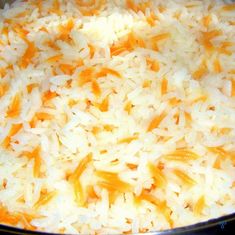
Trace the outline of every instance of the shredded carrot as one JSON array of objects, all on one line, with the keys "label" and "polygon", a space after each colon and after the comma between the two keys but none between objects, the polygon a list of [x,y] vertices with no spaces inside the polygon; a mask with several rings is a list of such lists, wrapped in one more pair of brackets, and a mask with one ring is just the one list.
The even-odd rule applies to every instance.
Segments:
[{"label": "shredded carrot", "polygon": [[136,170],[138,167],[138,165],[130,163],[126,163],[126,165],[129,169],[134,170]]},{"label": "shredded carrot", "polygon": [[9,85],[5,83],[1,84],[0,85],[0,98],[4,96],[9,89]]},{"label": "shredded carrot", "polygon": [[60,64],[59,67],[62,72],[67,75],[72,75],[74,73],[75,67],[73,65],[67,64]]},{"label": "shredded carrot", "polygon": [[19,18],[24,17],[30,14],[30,11],[28,10],[26,10],[22,12],[17,14],[18,15],[13,16],[16,18]]},{"label": "shredded carrot", "polygon": [[161,86],[161,94],[162,96],[166,94],[168,89],[168,81],[165,77],[162,79]]},{"label": "shredded carrot", "polygon": [[28,31],[24,29],[23,29],[22,25],[18,24],[14,24],[12,27],[13,31],[17,33],[19,37],[26,41],[27,43],[27,34],[30,32]]},{"label": "shredded carrot", "polygon": [[178,169],[174,169],[173,171],[176,176],[183,182],[181,183],[184,183],[189,186],[192,186],[196,184],[195,180],[194,180],[185,173],[182,171]]},{"label": "shredded carrot", "polygon": [[60,60],[63,56],[62,54],[58,54],[58,55],[53,56],[47,59],[46,62],[50,63],[54,63]]},{"label": "shredded carrot", "polygon": [[231,96],[234,97],[235,97],[235,79],[232,79],[231,82]]},{"label": "shredded carrot", "polygon": [[233,42],[225,41],[224,42],[223,41],[218,49],[218,52],[222,54],[228,55],[232,55],[232,51],[228,50],[227,48],[232,46],[235,44]]},{"label": "shredded carrot", "polygon": [[99,71],[96,75],[96,78],[104,77],[108,75],[109,74],[119,78],[121,78],[121,77],[120,73],[112,69],[105,67],[101,69],[100,72]]},{"label": "shredded carrot", "polygon": [[169,223],[170,227],[173,227],[173,220],[171,218],[171,210],[168,206],[165,200],[164,201],[160,201],[159,199],[152,195],[145,192],[142,192],[140,196],[138,197],[137,198],[137,204],[138,202],[143,200],[147,201],[156,206],[157,210],[159,210],[164,216],[167,222]]},{"label": "shredded carrot", "polygon": [[152,37],[152,40],[155,42],[157,42],[168,39],[170,37],[170,33],[162,33],[157,35],[156,35]]},{"label": "shredded carrot", "polygon": [[197,201],[194,206],[193,210],[194,214],[199,215],[201,214],[205,206],[205,197],[202,195]]},{"label": "shredded carrot", "polygon": [[156,166],[152,165],[154,164],[149,163],[148,166],[151,176],[154,178],[154,182],[156,187],[165,187],[167,183],[164,173]]},{"label": "shredded carrot", "polygon": [[98,83],[94,80],[92,82],[92,92],[93,92],[95,96],[99,97],[101,94],[101,89]]},{"label": "shredded carrot", "polygon": [[202,34],[202,43],[207,51],[210,52],[214,49],[214,47],[211,41],[213,39],[216,37],[221,35],[223,33],[219,30],[214,30],[210,31],[204,32]]},{"label": "shredded carrot", "polygon": [[134,34],[132,31],[131,33],[129,33],[128,37],[128,41],[127,41],[130,48],[133,49],[139,47],[140,47],[144,48],[145,46],[145,42],[139,37],[138,37],[135,35]]},{"label": "shredded carrot", "polygon": [[92,4],[92,9],[91,7],[83,6],[85,7],[80,7],[79,9],[84,16],[89,16],[98,15],[101,8],[103,7],[106,2],[106,0],[99,0],[94,2],[96,3],[94,4]]},{"label": "shredded carrot", "polygon": [[123,138],[119,140],[118,141],[119,144],[127,143],[128,144],[132,142],[134,140],[138,139],[138,136],[136,135],[132,136],[131,136],[124,138]]},{"label": "shredded carrot", "polygon": [[235,11],[235,5],[233,2],[232,4],[228,4],[222,7],[222,10],[225,11]]},{"label": "shredded carrot", "polygon": [[37,119],[38,120],[43,121],[47,120],[51,120],[55,117],[53,115],[43,112],[39,112],[35,114],[35,115]]},{"label": "shredded carrot", "polygon": [[197,98],[193,100],[192,100],[191,104],[194,104],[200,102],[204,102],[209,98],[205,95],[201,95],[203,96],[200,96]]},{"label": "shredded carrot", "polygon": [[55,191],[52,191],[48,193],[41,193],[40,197],[36,203],[34,204],[33,208],[37,210],[38,209],[43,206],[44,206],[50,202],[57,194],[57,193],[56,189]]},{"label": "shredded carrot", "polygon": [[176,98],[177,97],[172,97],[174,98],[169,99],[169,103],[171,106],[175,106],[179,104],[180,102],[181,104],[181,100]]},{"label": "shredded carrot", "polygon": [[147,129],[147,132],[149,132],[158,127],[162,121],[166,116],[165,112],[164,114],[163,112],[162,114],[155,116],[151,121]]},{"label": "shredded carrot", "polygon": [[64,25],[60,25],[59,28],[60,34],[58,38],[57,38],[58,40],[67,41],[69,38],[70,33],[74,26],[74,22],[73,19],[69,19],[67,23]]},{"label": "shredded carrot", "polygon": [[124,109],[129,115],[133,106],[131,102],[132,101],[127,101],[127,102],[124,107]]},{"label": "shredded carrot", "polygon": [[92,81],[93,79],[94,73],[94,69],[93,67],[89,67],[85,69],[80,72],[78,82],[79,86],[82,86],[87,83]]},{"label": "shredded carrot", "polygon": [[150,7],[150,1],[144,2],[140,2],[139,4],[135,4],[133,0],[126,0],[126,4],[127,8],[131,9],[132,10],[137,13],[140,11],[144,13],[145,13],[146,9]]},{"label": "shredded carrot", "polygon": [[29,65],[36,54],[37,53],[37,49],[34,44],[33,42],[27,41],[27,46],[28,46],[22,58],[21,59],[20,65],[22,68],[26,68]]},{"label": "shredded carrot", "polygon": [[8,39],[8,35],[9,31],[8,27],[3,27],[2,30],[2,34],[4,34]]},{"label": "shredded carrot", "polygon": [[50,10],[51,13],[54,13],[58,15],[61,15],[62,13],[60,9],[60,5],[59,0],[53,0],[52,6]]},{"label": "shredded carrot", "polygon": [[184,112],[186,122],[189,124],[192,120],[191,114],[187,112]]},{"label": "shredded carrot", "polygon": [[163,159],[177,161],[186,162],[190,160],[195,160],[201,157],[199,155],[195,153],[190,150],[186,149],[178,149],[173,152],[162,156],[165,158]]},{"label": "shredded carrot", "polygon": [[92,160],[92,154],[88,154],[87,156],[80,161],[77,167],[71,176],[69,177],[69,181],[73,184],[75,197],[76,201],[80,206],[84,206],[86,201],[85,198],[84,194],[84,190],[83,189],[80,181],[80,177],[83,173],[87,167],[88,165]]},{"label": "shredded carrot", "polygon": [[99,106],[99,110],[102,112],[107,112],[109,108],[109,96],[106,96],[106,97],[101,103]]},{"label": "shredded carrot", "polygon": [[43,102],[47,100],[50,100],[58,96],[59,95],[55,92],[51,92],[50,90],[48,91],[43,94],[43,99],[42,97],[43,101]]},{"label": "shredded carrot", "polygon": [[152,81],[150,80],[144,80],[142,87],[144,88],[148,88],[151,87]]},{"label": "shredded carrot", "polygon": [[91,153],[89,154],[81,160],[73,173],[70,177],[69,179],[72,183],[73,182],[79,179],[83,172],[84,172],[88,165],[92,160],[92,155]]},{"label": "shredded carrot", "polygon": [[214,71],[216,73],[221,73],[223,70],[221,66],[221,64],[218,58],[215,58],[214,63],[213,61]]},{"label": "shredded carrot", "polygon": [[11,138],[12,137],[15,135],[22,129],[23,125],[21,124],[13,124],[8,134],[4,140],[3,139],[2,145],[4,148],[8,148],[10,146]]},{"label": "shredded carrot", "polygon": [[34,176],[35,178],[39,178],[40,176],[41,160],[40,153],[41,149],[39,146],[37,147],[33,150],[32,155],[34,158],[34,170],[33,168]]},{"label": "shredded carrot", "polygon": [[85,0],[76,0],[76,4],[77,2],[78,6],[85,7],[90,7],[94,5],[95,4],[95,0],[83,1]]},{"label": "shredded carrot", "polygon": [[207,15],[202,18],[202,23],[204,27],[208,28],[210,24],[212,19],[211,20],[211,15]]},{"label": "shredded carrot", "polygon": [[102,171],[96,171],[96,176],[97,176],[103,180],[104,181],[98,182],[98,184],[99,186],[108,190],[109,191],[127,192],[131,190],[131,185],[125,182],[120,179],[117,173],[114,173]]},{"label": "shredded carrot", "polygon": [[34,83],[27,85],[26,89],[27,87],[27,92],[30,93],[31,93],[33,89],[39,87],[39,84],[37,83]]},{"label": "shredded carrot", "polygon": [[146,16],[146,20],[151,27],[152,25],[152,27],[156,25],[156,20],[158,20],[158,17],[151,11],[150,15],[147,17]]},{"label": "shredded carrot", "polygon": [[7,209],[0,204],[0,222],[6,224],[15,225],[17,224],[19,220],[18,216],[14,213],[10,213]]},{"label": "shredded carrot", "polygon": [[92,200],[96,199],[95,200],[99,199],[99,197],[96,193],[94,189],[94,186],[90,185],[88,187],[87,185],[87,190],[88,198],[92,199]]},{"label": "shredded carrot", "polygon": [[195,80],[200,80],[207,72],[207,64],[205,59],[204,58],[196,71],[194,71],[192,75]]},{"label": "shredded carrot", "polygon": [[6,68],[0,68],[0,74],[1,78],[4,78],[7,73],[6,70]]},{"label": "shredded carrot", "polygon": [[52,41],[48,40],[44,42],[44,46],[45,45],[53,49],[54,50],[60,50],[59,46],[56,44],[56,41]]},{"label": "shredded carrot", "polygon": [[11,103],[9,107],[8,106],[7,117],[11,118],[15,118],[15,117],[19,116],[21,109],[21,98],[19,94],[16,94],[13,98]]},{"label": "shredded carrot", "polygon": [[95,53],[95,49],[93,45],[89,44],[88,45],[90,52],[90,59],[92,59],[93,58]]},{"label": "shredded carrot", "polygon": [[147,64],[150,68],[152,70],[156,72],[158,72],[160,70],[160,66],[158,61],[157,60],[153,60],[149,58],[146,59]]}]

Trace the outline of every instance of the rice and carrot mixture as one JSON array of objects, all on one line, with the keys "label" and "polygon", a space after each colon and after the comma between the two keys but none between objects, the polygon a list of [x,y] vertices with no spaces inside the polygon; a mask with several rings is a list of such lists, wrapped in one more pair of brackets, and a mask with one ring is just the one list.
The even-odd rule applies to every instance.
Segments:
[{"label": "rice and carrot mixture", "polygon": [[135,233],[168,229],[191,224],[234,212],[235,208],[235,4],[229,1],[216,0],[170,0],[166,1],[154,0],[143,1],[127,0],[50,0],[15,1],[12,6],[6,5],[0,14],[0,223],[35,230],[64,233],[100,234]]}]

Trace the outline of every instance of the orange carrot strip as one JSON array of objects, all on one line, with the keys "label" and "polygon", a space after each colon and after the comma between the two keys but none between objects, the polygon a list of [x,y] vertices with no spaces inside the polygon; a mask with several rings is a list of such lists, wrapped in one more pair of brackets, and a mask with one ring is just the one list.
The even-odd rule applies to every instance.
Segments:
[{"label": "orange carrot strip", "polygon": [[220,62],[218,58],[216,58],[213,63],[214,68],[214,72],[217,73],[221,73],[223,69],[222,68]]},{"label": "orange carrot strip", "polygon": [[5,83],[1,84],[0,85],[0,98],[4,96],[9,89],[9,85]]},{"label": "orange carrot strip", "polygon": [[161,94],[162,96],[166,94],[167,93],[168,85],[168,81],[165,77],[162,79],[161,88]]},{"label": "orange carrot strip", "polygon": [[163,113],[159,115],[154,117],[151,121],[147,129],[148,133],[149,132],[158,127],[163,119],[167,116],[165,115],[167,114]]},{"label": "orange carrot strip", "polygon": [[119,140],[118,141],[119,144],[127,143],[128,144],[132,142],[134,140],[138,139],[138,136],[131,136],[129,137],[123,138]]},{"label": "orange carrot strip", "polygon": [[58,191],[52,191],[50,192],[45,194],[41,194],[39,199],[38,200],[34,205],[34,207],[33,205],[34,209],[36,209],[36,210],[43,206],[47,204],[56,196],[57,192]]},{"label": "orange carrot strip", "polygon": [[96,78],[104,77],[108,75],[109,74],[115,76],[119,78],[121,78],[121,77],[120,73],[112,69],[104,67],[104,68],[101,69],[100,72],[99,71],[96,75]]},{"label": "orange carrot strip", "polygon": [[58,61],[64,56],[61,54],[57,55],[51,57],[46,60],[46,62],[51,63],[53,63]]},{"label": "orange carrot strip", "polygon": [[194,206],[193,209],[194,214],[199,215],[201,214],[205,206],[205,197],[203,196],[201,196],[197,201]]},{"label": "orange carrot strip", "polygon": [[18,94],[16,94],[13,99],[9,107],[8,106],[7,117],[11,118],[15,118],[15,117],[19,116],[21,109],[21,102],[20,95]]},{"label": "orange carrot strip", "polygon": [[174,169],[173,171],[174,173],[182,182],[183,183],[189,186],[192,186],[196,184],[195,180],[194,180],[185,173],[182,171],[178,169]]},{"label": "orange carrot strip", "polygon": [[99,110],[102,112],[107,112],[109,108],[109,96],[106,96],[106,97],[101,103],[99,106]]},{"label": "orange carrot strip", "polygon": [[228,4],[222,7],[222,10],[225,11],[234,11],[235,9],[235,5],[233,2],[232,4]]},{"label": "orange carrot strip", "polygon": [[20,65],[22,68],[26,68],[32,61],[32,60],[36,54],[37,53],[37,49],[34,44],[33,42],[27,41],[27,44],[28,46],[22,58],[21,59]]},{"label": "orange carrot strip", "polygon": [[94,79],[92,82],[92,92],[93,92],[95,96],[99,97],[101,94],[101,90],[99,85]]},{"label": "orange carrot strip", "polygon": [[94,68],[93,67],[89,67],[80,72],[78,82],[79,86],[82,86],[87,83],[92,81],[93,79],[94,72]]},{"label": "orange carrot strip", "polygon": [[148,166],[151,176],[154,178],[155,186],[158,187],[165,187],[167,183],[165,176],[162,171],[163,170],[157,169],[159,168],[153,165],[154,164],[149,163]]},{"label": "orange carrot strip", "polygon": [[168,160],[179,161],[186,162],[190,160],[195,160],[201,157],[199,155],[195,153],[190,150],[186,149],[178,149],[173,152],[166,155],[163,155],[164,159]]}]

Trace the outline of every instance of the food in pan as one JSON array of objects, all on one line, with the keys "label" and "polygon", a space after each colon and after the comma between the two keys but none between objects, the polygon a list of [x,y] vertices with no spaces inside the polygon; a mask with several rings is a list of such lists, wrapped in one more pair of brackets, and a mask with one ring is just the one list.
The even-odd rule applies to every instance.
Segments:
[{"label": "food in pan", "polygon": [[62,233],[101,234],[133,233],[164,230],[192,224],[235,212],[235,25],[235,5],[229,2],[209,0],[200,1],[182,0],[154,1],[114,0],[75,0],[63,1],[59,0],[43,1],[14,1],[12,6],[6,5],[0,13],[0,196],[0,223],[32,230]]}]

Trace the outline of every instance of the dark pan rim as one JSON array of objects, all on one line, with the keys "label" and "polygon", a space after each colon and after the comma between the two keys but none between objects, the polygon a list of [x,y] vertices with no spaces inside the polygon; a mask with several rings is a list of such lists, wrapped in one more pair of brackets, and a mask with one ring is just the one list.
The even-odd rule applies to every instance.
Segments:
[{"label": "dark pan rim", "polygon": [[[216,226],[220,226],[222,230],[223,228],[226,224],[230,222],[235,221],[235,211],[234,213],[220,217],[208,220],[209,221],[202,222],[187,226],[180,227],[173,229],[158,231],[148,232],[144,234],[149,235],[156,234],[154,235],[180,234],[198,232],[202,231],[202,230],[210,228]],[[0,232],[15,234],[19,234],[38,235],[62,235],[57,233],[52,233],[36,231],[32,231],[23,229],[0,224]]]}]

